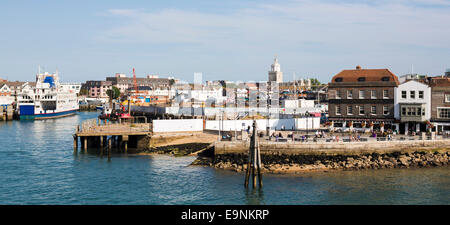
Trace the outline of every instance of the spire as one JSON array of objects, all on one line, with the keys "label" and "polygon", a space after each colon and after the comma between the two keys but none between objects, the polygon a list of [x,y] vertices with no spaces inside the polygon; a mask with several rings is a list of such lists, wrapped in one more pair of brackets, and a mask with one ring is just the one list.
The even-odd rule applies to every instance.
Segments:
[{"label": "spire", "polygon": [[271,66],[271,71],[274,72],[278,72],[282,71],[280,69],[280,64],[278,63],[278,59],[276,55],[275,54],[274,62]]}]

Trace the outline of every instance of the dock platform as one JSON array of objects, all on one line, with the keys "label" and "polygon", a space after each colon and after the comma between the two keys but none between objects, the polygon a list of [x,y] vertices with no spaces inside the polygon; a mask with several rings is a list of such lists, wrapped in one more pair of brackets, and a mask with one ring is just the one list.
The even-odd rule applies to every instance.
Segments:
[{"label": "dock platform", "polygon": [[108,148],[108,155],[113,147],[119,150],[123,150],[127,152],[129,146],[136,148],[139,147],[141,141],[147,137],[152,135],[152,123],[116,123],[106,122],[96,119],[92,119],[83,122],[81,126],[77,126],[75,134],[73,135],[74,139],[74,152],[78,152],[78,140],[79,138],[83,149],[87,151],[88,147],[92,147],[100,150],[102,154],[104,148]]}]

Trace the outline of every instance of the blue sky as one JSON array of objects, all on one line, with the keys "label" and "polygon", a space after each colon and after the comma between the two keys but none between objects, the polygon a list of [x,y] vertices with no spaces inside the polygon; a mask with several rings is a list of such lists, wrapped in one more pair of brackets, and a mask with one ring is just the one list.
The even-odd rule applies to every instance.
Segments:
[{"label": "blue sky", "polygon": [[241,0],[215,1],[210,0],[188,1],[176,0],[156,1],[63,1],[0,1],[0,77],[12,80],[33,80],[39,64],[50,73],[58,69],[64,81],[100,80],[117,72],[131,74],[132,67],[136,68],[137,75],[158,74],[163,77],[174,76],[192,82],[194,72],[202,72],[204,80],[226,79],[231,80],[266,80],[274,55],[278,56],[285,80],[291,80],[294,72],[297,78],[316,77],[323,82],[328,82],[331,77],[343,69],[352,69],[358,64],[365,68],[388,68],[397,75],[409,73],[413,64],[415,72],[432,75],[441,75],[450,65],[450,0],[438,0],[345,1],[327,0],[271,1],[245,1]]}]

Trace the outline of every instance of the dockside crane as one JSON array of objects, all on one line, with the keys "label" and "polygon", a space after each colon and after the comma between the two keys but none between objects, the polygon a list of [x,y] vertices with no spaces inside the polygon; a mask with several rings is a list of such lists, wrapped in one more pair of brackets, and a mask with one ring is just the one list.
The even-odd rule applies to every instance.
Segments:
[{"label": "dockside crane", "polygon": [[137,81],[135,72],[135,68],[133,68],[133,80],[134,88],[137,95],[139,92],[137,84]]}]

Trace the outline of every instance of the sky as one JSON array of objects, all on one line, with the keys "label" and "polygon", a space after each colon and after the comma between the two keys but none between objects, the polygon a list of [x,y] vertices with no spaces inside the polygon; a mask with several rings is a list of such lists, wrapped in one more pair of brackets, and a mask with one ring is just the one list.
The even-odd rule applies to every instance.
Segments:
[{"label": "sky", "polygon": [[431,75],[442,75],[450,65],[450,0],[389,0],[358,1],[316,0],[260,1],[230,0],[224,1],[202,0],[193,1],[179,0],[153,1],[77,0],[48,0],[34,1],[14,0],[8,1],[0,0],[0,78],[34,81],[39,66],[47,72],[59,71],[62,82],[82,82],[88,80],[101,80],[116,73],[124,73],[131,77],[133,66],[138,77],[156,73],[162,77],[174,76],[186,81],[193,81],[195,72],[201,72],[204,80],[265,81],[275,55],[279,60],[285,81],[293,79],[294,73],[296,78],[317,78],[322,82],[329,82],[332,76],[344,69],[354,69],[358,64],[363,68],[387,68],[398,76],[412,72]]}]

